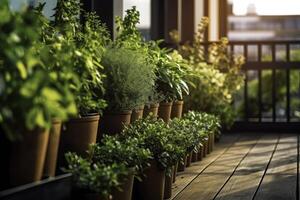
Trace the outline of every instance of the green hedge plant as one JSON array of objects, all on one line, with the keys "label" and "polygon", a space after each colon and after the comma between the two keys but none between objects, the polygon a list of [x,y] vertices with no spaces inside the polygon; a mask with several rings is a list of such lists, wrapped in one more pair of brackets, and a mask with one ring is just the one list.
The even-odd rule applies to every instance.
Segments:
[{"label": "green hedge plant", "polygon": [[114,164],[108,165],[98,163],[94,163],[87,159],[82,158],[74,153],[68,153],[65,155],[68,165],[64,170],[65,172],[72,173],[72,178],[73,186],[77,192],[81,195],[88,194],[95,194],[105,199],[111,199],[111,194],[114,189],[120,189],[122,183],[120,181],[122,177],[127,176],[128,172],[125,165],[113,163]]},{"label": "green hedge plant", "polygon": [[[21,133],[27,130],[32,130],[37,128],[46,129],[50,128],[52,119],[55,116],[64,119],[70,114],[76,114],[76,109],[74,102],[74,98],[69,90],[70,88],[58,81],[59,74],[54,71],[49,71],[46,69],[47,63],[43,62],[42,56],[37,50],[37,46],[42,46],[39,42],[41,37],[41,28],[42,24],[36,12],[29,10],[22,10],[18,12],[10,12],[7,1],[1,1],[0,6],[1,19],[0,20],[0,30],[1,28],[0,39],[1,46],[0,55],[0,81],[1,85],[0,90],[0,102],[1,106],[0,111],[0,123],[9,139],[21,138]],[[41,53],[45,56],[49,55],[49,52],[45,51]]]},{"label": "green hedge plant", "polygon": [[107,111],[123,111],[130,110],[144,104],[148,101],[148,97],[152,95],[154,89],[154,85],[155,75],[153,71],[153,66],[147,63],[145,59],[145,55],[141,53],[134,50],[123,48],[113,47],[107,49],[103,56],[101,64],[104,66],[103,72],[106,76],[104,83],[104,86],[106,90],[105,99],[108,103]]},{"label": "green hedge plant", "polygon": [[99,163],[110,165],[114,163],[124,164],[128,169],[134,171],[132,172],[136,174],[140,174],[144,169],[149,166],[149,161],[151,158],[151,153],[149,150],[139,146],[139,139],[132,137],[122,138],[114,136],[108,136],[106,134],[99,144],[91,145],[89,152],[89,156],[94,162]]}]

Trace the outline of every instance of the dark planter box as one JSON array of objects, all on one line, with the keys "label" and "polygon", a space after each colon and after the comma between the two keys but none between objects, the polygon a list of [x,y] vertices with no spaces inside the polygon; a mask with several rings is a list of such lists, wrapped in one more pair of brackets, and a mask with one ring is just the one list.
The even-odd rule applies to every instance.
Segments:
[{"label": "dark planter box", "polygon": [[3,200],[66,200],[70,199],[71,191],[71,174],[65,174],[53,178],[45,179],[41,181],[24,185],[10,189],[4,190],[5,191],[0,191],[0,199]]}]

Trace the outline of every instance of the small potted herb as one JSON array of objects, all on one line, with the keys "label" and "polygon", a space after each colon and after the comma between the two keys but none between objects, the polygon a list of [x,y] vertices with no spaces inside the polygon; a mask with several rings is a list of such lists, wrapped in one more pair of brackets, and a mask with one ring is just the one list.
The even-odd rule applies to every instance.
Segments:
[{"label": "small potted herb", "polygon": [[143,148],[149,149],[151,153],[153,158],[150,162],[151,166],[143,171],[144,176],[141,181],[136,181],[134,186],[136,191],[135,196],[138,199],[163,199],[164,192],[165,178],[165,174],[166,170],[170,172],[171,167],[174,165],[174,150],[175,146],[170,143],[168,133],[170,130],[167,126],[161,119],[159,120],[149,117],[147,118],[138,120],[124,130],[124,135],[130,137],[136,137],[139,141],[139,145]]},{"label": "small potted herb", "polygon": [[133,109],[145,103],[148,97],[153,91],[155,74],[154,74],[152,65],[147,64],[143,53],[121,47],[113,47],[107,49],[101,62],[104,67],[103,73],[107,76],[104,82],[104,86],[106,90],[105,99],[108,103],[108,105],[100,122],[100,126],[102,134],[116,134],[121,132],[124,126],[130,124],[131,113]]},{"label": "small potted herb", "polygon": [[110,165],[95,163],[90,160],[83,158],[74,153],[66,153],[66,160],[68,164],[64,171],[67,172],[72,173],[73,184],[72,193],[72,199],[94,200],[103,199],[108,200],[112,199],[112,193],[114,189],[120,189],[121,184],[120,181],[122,177],[127,176],[128,171],[124,165],[115,163]]},{"label": "small potted herb", "polygon": [[132,194],[134,175],[140,176],[141,172],[146,168],[149,167],[149,161],[151,158],[151,152],[147,149],[140,147],[138,142],[139,142],[137,138],[130,138],[126,137],[126,139],[122,139],[114,136],[104,136],[100,144],[92,145],[90,151],[90,157],[94,162],[103,164],[110,165],[114,163],[120,164],[124,164],[129,171],[128,176],[124,177],[123,182],[122,180],[121,190],[117,190],[113,191],[112,195],[114,199],[127,200],[132,200]]},{"label": "small potted herb", "polygon": [[171,116],[172,108],[173,101],[182,99],[184,93],[188,94],[189,90],[187,85],[184,80],[185,72],[182,64],[175,57],[175,52],[172,58],[170,54],[171,49],[160,48],[159,46],[160,42],[149,42],[149,54],[156,66],[156,76],[157,74],[156,86],[157,92],[163,96],[164,100],[160,102],[160,106],[158,112],[158,116],[164,120],[165,122],[169,121]]},{"label": "small potted herb", "polygon": [[[131,9],[126,10],[126,14],[123,20],[119,17],[116,18],[117,30],[117,36],[115,44],[116,46],[125,48],[140,52],[142,52],[145,56],[146,62],[149,64],[154,65],[154,64],[151,58],[148,54],[148,45],[143,40],[140,32],[137,27],[137,25],[139,22],[140,14],[134,5]],[[145,117],[152,113],[152,116],[157,116],[158,106],[157,99],[153,97],[156,96],[154,88],[152,94],[147,92],[148,97],[140,104],[142,105],[137,105],[133,110],[131,117],[131,122],[132,122],[145,116]],[[154,68],[151,69],[154,70]]]}]

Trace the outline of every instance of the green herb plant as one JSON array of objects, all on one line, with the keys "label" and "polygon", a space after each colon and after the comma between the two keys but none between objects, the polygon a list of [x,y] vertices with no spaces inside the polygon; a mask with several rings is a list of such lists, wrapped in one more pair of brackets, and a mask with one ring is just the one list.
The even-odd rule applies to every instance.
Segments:
[{"label": "green herb plant", "polygon": [[68,153],[65,155],[68,165],[64,170],[65,172],[72,173],[73,184],[76,189],[80,191],[80,193],[93,194],[93,193],[98,195],[105,199],[111,199],[111,194],[113,189],[120,189],[122,182],[119,180],[122,180],[122,177],[127,176],[127,171],[125,165],[119,164],[114,163],[110,165],[106,165],[97,163],[94,163],[87,159],[82,158],[74,153]]},{"label": "green herb plant", "polygon": [[124,48],[112,47],[114,48],[108,48],[104,55],[101,63],[104,67],[103,73],[107,76],[104,83],[106,90],[105,99],[108,103],[107,111],[119,111],[130,110],[136,107],[144,104],[148,102],[148,97],[152,95],[154,89],[154,85],[155,75],[153,70],[153,66],[146,62],[144,54],[136,51]]},{"label": "green herb plant", "polygon": [[101,143],[92,145],[89,151],[89,155],[92,160],[96,163],[101,163],[109,165],[115,163],[124,164],[128,170],[132,170],[132,172],[138,175],[147,167],[149,167],[149,161],[151,158],[151,152],[147,149],[143,148],[139,146],[139,139],[131,137],[124,139],[114,136],[106,136],[101,140]]}]

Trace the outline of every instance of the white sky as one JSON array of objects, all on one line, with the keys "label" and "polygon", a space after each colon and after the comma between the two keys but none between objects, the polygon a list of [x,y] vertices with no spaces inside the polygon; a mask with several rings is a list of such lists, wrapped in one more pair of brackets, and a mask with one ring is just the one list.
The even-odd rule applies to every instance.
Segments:
[{"label": "white sky", "polygon": [[239,15],[245,15],[247,11],[247,8],[249,3],[254,3],[256,7],[257,14],[260,15],[300,15],[300,0],[232,0],[233,2],[233,10],[234,14]]}]

